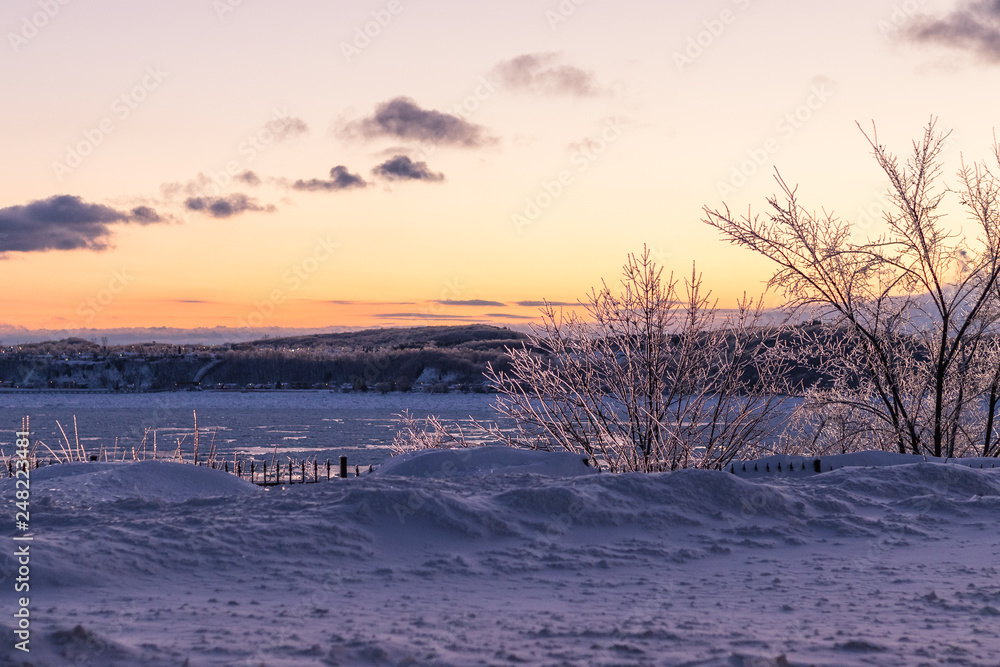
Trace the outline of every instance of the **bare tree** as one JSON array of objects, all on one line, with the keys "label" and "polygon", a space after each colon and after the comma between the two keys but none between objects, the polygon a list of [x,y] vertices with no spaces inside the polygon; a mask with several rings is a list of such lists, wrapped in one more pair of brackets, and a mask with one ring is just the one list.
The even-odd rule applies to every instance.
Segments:
[{"label": "bare tree", "polygon": [[768,338],[759,322],[763,313],[760,302],[744,297],[732,315],[722,319],[694,269],[680,297],[679,282],[672,275],[666,278],[647,251],[627,258],[619,290],[605,284],[591,292],[579,313],[564,314],[547,304],[542,311],[543,323],[534,329],[525,345],[508,350],[511,368],[503,373],[491,368],[486,375],[498,392],[497,410],[515,422],[514,433],[495,433],[514,446],[567,450],[587,455],[593,464],[615,472],[672,470],[681,467],[721,467],[737,456],[754,451],[780,424],[779,410],[787,396],[775,387],[777,358],[766,343],[779,340],[774,330]]},{"label": "bare tree", "polygon": [[[768,198],[769,214],[734,216],[729,209],[705,209],[705,222],[719,230],[725,239],[771,259],[777,266],[769,285],[783,289],[792,312],[816,308],[836,334],[826,352],[823,370],[835,379],[832,387],[807,391],[806,409],[816,413],[816,428],[837,428],[860,445],[935,456],[977,453],[996,456],[996,412],[1000,383],[995,331],[1000,314],[998,295],[1000,265],[1000,182],[986,163],[960,166],[957,192],[940,187],[941,152],[949,135],[938,132],[932,118],[904,164],[879,143],[876,130],[864,133],[879,166],[888,178],[891,209],[884,214],[885,234],[855,243],[853,225],[830,214],[809,213],[799,202],[796,191],[777,175],[781,195]],[[947,194],[956,194],[974,222],[975,234],[970,238],[943,224],[942,204]],[[999,144],[993,154],[1000,165]]]}]

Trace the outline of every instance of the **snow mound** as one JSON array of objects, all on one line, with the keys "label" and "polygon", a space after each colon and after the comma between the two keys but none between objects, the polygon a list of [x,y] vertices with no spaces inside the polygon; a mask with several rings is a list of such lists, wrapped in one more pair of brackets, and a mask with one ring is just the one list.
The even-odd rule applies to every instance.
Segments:
[{"label": "snow mound", "polygon": [[50,496],[53,501],[64,500],[70,502],[107,502],[132,499],[150,502],[182,502],[187,500],[235,496],[253,493],[259,490],[256,486],[231,474],[207,467],[164,461],[143,461],[126,463],[100,463],[90,462],[53,465],[31,471],[32,490]]},{"label": "snow mound", "polygon": [[552,452],[523,450],[502,446],[420,450],[395,457],[378,468],[376,474],[418,478],[536,474],[557,477],[572,477],[594,474],[598,471],[586,464],[583,456],[566,452]]},{"label": "snow mound", "polygon": [[817,456],[776,455],[745,461],[735,460],[725,467],[739,476],[757,476],[761,473],[786,472],[811,474],[817,472],[825,473],[844,468],[877,468],[908,465],[923,463],[963,467],[973,469],[994,469],[999,461],[995,458],[972,457],[968,458],[940,458],[881,451],[871,450],[844,454]]},{"label": "snow mound", "polygon": [[[771,473],[688,470],[651,474],[595,474],[573,455],[496,448],[424,451],[396,458],[376,474],[258,491],[219,471],[167,463],[60,465],[33,471],[33,530],[31,578],[34,665],[135,665],[274,666],[538,664],[836,665],[997,664],[996,618],[999,613],[996,516],[1000,515],[1000,470],[920,461],[909,465],[824,466],[822,475],[771,463]],[[10,591],[18,565],[12,548],[0,552],[0,584]],[[13,488],[0,481],[0,492],[9,504],[1,529],[14,533]],[[135,500],[157,495],[185,500],[200,494],[222,497],[163,505]],[[22,658],[7,644],[0,647],[0,666]],[[0,633],[12,637],[10,618],[0,622]],[[130,497],[129,501],[94,503],[86,500]]]}]

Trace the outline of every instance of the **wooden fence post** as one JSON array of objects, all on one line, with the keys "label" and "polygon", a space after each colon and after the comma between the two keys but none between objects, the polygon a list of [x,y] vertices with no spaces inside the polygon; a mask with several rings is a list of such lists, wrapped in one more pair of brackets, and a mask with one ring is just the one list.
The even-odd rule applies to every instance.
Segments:
[{"label": "wooden fence post", "polygon": [[347,478],[347,456],[340,456],[340,478]]}]

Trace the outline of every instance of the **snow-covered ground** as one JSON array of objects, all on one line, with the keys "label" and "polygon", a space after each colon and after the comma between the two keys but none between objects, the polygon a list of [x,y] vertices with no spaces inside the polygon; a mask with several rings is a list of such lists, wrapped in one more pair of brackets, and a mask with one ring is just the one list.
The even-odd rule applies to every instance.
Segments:
[{"label": "snow-covered ground", "polygon": [[[599,475],[571,455],[490,449],[422,452],[395,459],[371,475],[318,484],[262,490],[216,471],[173,463],[71,464],[32,472],[31,654],[15,652],[10,629],[0,650],[0,664],[67,665],[420,665],[533,664],[556,665],[1000,665],[1000,474],[989,461],[936,463],[862,455],[823,459],[821,475],[800,468],[812,459],[769,459],[725,472],[691,470],[652,475]],[[3,609],[14,610],[12,543],[2,551]],[[0,495],[5,501],[4,535],[14,535],[13,480],[0,480]],[[0,625],[13,626],[7,610]]]}]

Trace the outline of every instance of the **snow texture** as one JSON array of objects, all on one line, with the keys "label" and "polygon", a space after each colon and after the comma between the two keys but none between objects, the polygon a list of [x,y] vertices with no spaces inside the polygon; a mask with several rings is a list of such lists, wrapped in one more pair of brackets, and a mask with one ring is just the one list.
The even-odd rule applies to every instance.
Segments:
[{"label": "snow texture", "polygon": [[[1000,478],[988,461],[917,462],[878,455],[824,458],[822,474],[800,469],[813,459],[770,459],[747,463],[759,472],[686,470],[657,474],[596,475],[568,455],[488,449],[418,452],[385,464],[376,474],[316,484],[258,489],[215,470],[165,463],[64,465],[32,472],[32,649],[31,656],[14,651],[11,640],[0,646],[0,664],[67,665],[268,665],[272,666],[541,664],[546,665],[996,665],[1000,660],[1000,583],[998,579]],[[4,609],[13,609],[12,556],[0,553]],[[8,504],[3,529],[13,535],[13,482],[1,480],[0,493]]]},{"label": "snow texture", "polygon": [[498,446],[417,451],[393,458],[378,468],[378,474],[408,477],[447,477],[472,475],[540,474],[552,476],[571,477],[598,473],[595,469],[588,466],[586,457],[566,452],[549,452],[522,450]]}]

